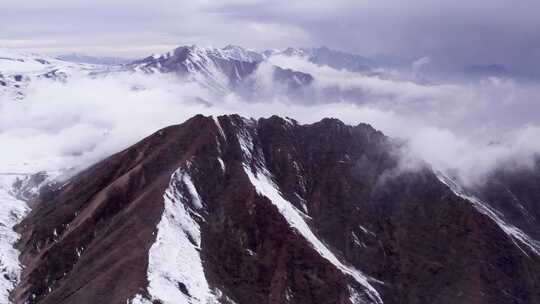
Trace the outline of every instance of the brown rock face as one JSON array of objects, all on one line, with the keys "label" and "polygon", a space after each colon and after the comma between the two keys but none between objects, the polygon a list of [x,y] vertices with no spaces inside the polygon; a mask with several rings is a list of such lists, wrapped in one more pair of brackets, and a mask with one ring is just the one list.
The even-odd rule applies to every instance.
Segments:
[{"label": "brown rock face", "polygon": [[[180,125],[165,128],[130,148],[112,156],[77,175],[63,186],[43,194],[30,215],[18,227],[23,236],[19,246],[25,268],[19,285],[12,295],[16,303],[126,303],[138,295],[152,303],[168,303],[149,288],[149,252],[156,240],[157,228],[164,213],[164,193],[171,182],[171,176],[179,167],[189,174],[193,189],[183,180],[175,184],[185,201],[185,208],[200,228],[201,243],[197,248],[209,286],[221,292],[214,302],[225,303],[408,303],[536,303],[540,301],[540,257],[531,249],[508,235],[493,219],[479,211],[471,202],[457,195],[428,168],[407,172],[399,171],[395,143],[368,125],[348,126],[330,118],[308,126],[277,117],[255,121],[232,115],[215,118],[197,116]],[[201,303],[187,282],[169,280],[194,303]],[[534,193],[527,195],[529,205],[533,203]],[[194,190],[202,206],[196,207]]]}]

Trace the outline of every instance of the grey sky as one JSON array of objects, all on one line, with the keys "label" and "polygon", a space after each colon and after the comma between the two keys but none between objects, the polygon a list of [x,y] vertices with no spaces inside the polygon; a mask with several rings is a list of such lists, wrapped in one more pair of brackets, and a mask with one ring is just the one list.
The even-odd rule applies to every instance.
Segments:
[{"label": "grey sky", "polygon": [[161,52],[182,44],[196,44],[222,46],[230,43],[260,49],[293,46],[327,46],[366,55],[389,53],[414,58],[427,56],[440,65],[501,64],[515,70],[532,73],[540,69],[540,1],[534,0],[406,0],[362,0],[302,1],[230,0],[223,1],[113,0],[75,1],[70,0],[1,0],[0,21],[0,46],[23,48],[44,52],[57,52],[74,51],[98,55],[143,56],[153,52]]}]

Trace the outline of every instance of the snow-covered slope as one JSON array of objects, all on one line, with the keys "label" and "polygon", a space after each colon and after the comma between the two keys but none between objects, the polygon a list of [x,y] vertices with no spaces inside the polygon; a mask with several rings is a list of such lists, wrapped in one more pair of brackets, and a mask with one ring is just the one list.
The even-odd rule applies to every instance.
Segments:
[{"label": "snow-covered slope", "polygon": [[[150,73],[174,73],[189,81],[193,81],[217,93],[226,94],[239,87],[245,90],[250,90],[253,83],[253,76],[261,64],[268,61],[270,57],[279,55],[286,56],[297,56],[302,57],[316,64],[358,72],[367,70],[368,59],[357,55],[337,51],[326,48],[288,48],[281,50],[271,50],[260,52],[234,45],[229,45],[222,48],[192,46],[182,46],[162,54],[155,54],[142,59],[133,61],[128,63],[111,58],[101,61],[97,58],[73,54],[56,57],[7,49],[0,49],[0,95],[7,96],[16,99],[24,99],[29,84],[35,79],[45,79],[64,82],[73,77],[96,76],[106,76],[112,73],[131,73],[135,72]],[[313,79],[312,75],[301,71],[294,71],[270,64],[271,79],[294,90],[310,84]],[[91,64],[82,62],[116,62],[120,64],[111,65]]]},{"label": "snow-covered slope", "polygon": [[[202,262],[199,251],[201,250],[201,234],[197,218],[201,218],[197,212],[202,206],[199,201],[199,196],[194,187],[188,173],[181,167],[171,176],[171,182],[164,195],[165,209],[161,220],[158,226],[158,234],[156,240],[149,253],[149,262],[148,275],[149,283],[148,290],[154,300],[158,300],[165,304],[200,303],[216,302],[215,295],[210,288],[205,276]],[[189,196],[183,195],[181,186],[188,188]]]},{"label": "snow-covered slope", "polygon": [[44,79],[54,81],[66,81],[71,77],[84,76],[96,71],[103,70],[105,67],[98,65],[86,64],[63,61],[49,56],[33,53],[0,48],[0,97],[5,96],[17,99],[24,99],[26,91],[31,82],[40,79]]},{"label": "snow-covered slope", "polygon": [[220,49],[218,48],[209,48],[210,52],[215,54],[220,57],[225,58],[246,62],[259,62],[263,60],[263,56],[258,52],[254,50],[244,48],[240,46],[234,45],[228,45],[225,47]]},{"label": "snow-covered slope", "polygon": [[20,236],[13,229],[16,224],[18,224],[29,211],[27,204],[23,201],[15,197],[13,190],[13,184],[19,179],[25,178],[25,176],[13,174],[0,173],[0,303],[11,303],[9,299],[9,293],[15,286],[19,282],[21,270],[21,266],[19,262],[19,253],[14,247]]},{"label": "snow-covered slope", "polygon": [[238,84],[255,70],[261,58],[256,52],[246,50],[240,47],[230,46],[222,49],[209,47],[187,46],[182,46],[166,53],[157,55],[153,55],[125,66],[127,70],[138,71],[149,73],[163,72],[164,73],[175,73],[184,78],[190,81],[194,81],[213,91],[225,93]]},{"label": "snow-covered slope", "polygon": [[281,50],[267,50],[262,53],[265,58],[275,56],[302,57],[309,61],[318,65],[325,66],[340,70],[345,70],[353,72],[365,72],[369,71],[377,65],[373,60],[359,55],[331,49],[325,46],[317,48],[295,48],[291,47]]},{"label": "snow-covered slope", "polygon": [[[174,73],[187,80],[195,82],[215,93],[225,94],[240,88],[245,91],[254,90],[256,71],[263,62],[268,59],[267,55],[237,46],[230,45],[223,48],[203,47],[194,46],[182,46],[163,54],[153,55],[124,66],[120,71],[126,71],[150,73]],[[278,66],[268,65],[270,73],[268,78],[283,86],[294,90],[300,87],[309,85],[314,78],[309,74],[282,68]]]}]

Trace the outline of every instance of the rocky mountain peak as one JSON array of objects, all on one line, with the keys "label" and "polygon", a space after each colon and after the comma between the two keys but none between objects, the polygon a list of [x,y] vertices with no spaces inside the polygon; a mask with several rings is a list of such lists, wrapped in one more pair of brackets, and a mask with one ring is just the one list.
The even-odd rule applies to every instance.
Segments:
[{"label": "rocky mountain peak", "polygon": [[[387,303],[456,301],[469,302],[483,299],[481,303],[513,303],[516,294],[526,303],[540,298],[536,284],[540,258],[526,233],[517,235],[511,223],[485,212],[487,204],[469,198],[428,168],[401,174],[396,170],[398,162],[392,141],[368,125],[349,126],[336,119],[327,119],[311,124],[301,124],[292,119],[275,116],[254,120],[235,115],[212,117],[197,115],[184,123],[165,128],[82,172],[41,199],[18,228],[22,236],[19,246],[24,267],[20,283],[13,293],[14,303],[207,303]],[[529,268],[531,276],[512,277],[515,270],[497,266],[500,261],[524,271]]]}]

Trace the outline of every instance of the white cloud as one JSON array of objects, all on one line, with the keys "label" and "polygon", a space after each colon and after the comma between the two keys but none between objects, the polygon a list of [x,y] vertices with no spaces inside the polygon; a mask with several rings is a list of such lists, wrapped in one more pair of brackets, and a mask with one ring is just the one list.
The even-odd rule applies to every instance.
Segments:
[{"label": "white cloud", "polygon": [[[238,113],[250,117],[267,117],[274,114],[292,117],[304,123],[311,123],[326,117],[338,118],[349,124],[368,123],[391,136],[406,139],[409,143],[409,154],[427,161],[440,170],[451,170],[468,182],[476,181],[500,163],[515,159],[525,166],[540,149],[540,123],[533,110],[538,107],[536,96],[540,96],[540,87],[523,85],[510,80],[492,79],[468,85],[424,85],[376,76],[368,76],[316,66],[298,58],[273,58],[270,63],[302,70],[315,75],[316,79],[305,101],[274,93],[275,85],[269,76],[272,67],[264,64],[256,74],[256,80],[262,93],[254,100],[246,100],[233,93],[220,99],[192,83],[184,83],[171,75],[137,75],[117,74],[102,78],[90,79],[86,78],[74,79],[65,84],[42,81],[32,82],[27,99],[21,102],[0,98],[0,140],[3,156],[0,160],[1,171],[50,169],[88,164],[126,147],[165,126],[182,122],[200,112],[205,115]],[[336,86],[339,98],[326,98],[325,91]],[[199,96],[213,104],[197,102]]]}]

